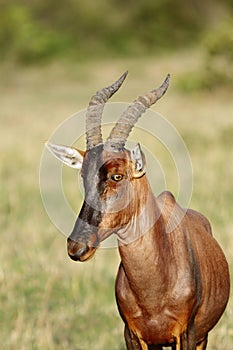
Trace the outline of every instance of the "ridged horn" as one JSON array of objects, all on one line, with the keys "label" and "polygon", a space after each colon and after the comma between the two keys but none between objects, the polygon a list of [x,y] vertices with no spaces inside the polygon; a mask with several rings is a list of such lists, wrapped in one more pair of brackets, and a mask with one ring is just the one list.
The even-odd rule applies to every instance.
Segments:
[{"label": "ridged horn", "polygon": [[112,130],[104,146],[109,151],[113,150],[118,151],[123,149],[130,133],[133,127],[145,111],[158,100],[163,96],[169,86],[170,74],[168,74],[165,79],[163,83],[159,88],[155,89],[144,95],[139,97],[131,104],[129,106],[126,110],[121,116],[116,124]]},{"label": "ridged horn", "polygon": [[94,147],[102,143],[103,142],[102,138],[101,127],[101,120],[105,103],[106,103],[111,96],[120,88],[126,77],[129,71],[126,71],[118,80],[111,85],[100,90],[96,92],[96,93],[91,99],[88,106],[86,114],[86,145],[87,151]]}]

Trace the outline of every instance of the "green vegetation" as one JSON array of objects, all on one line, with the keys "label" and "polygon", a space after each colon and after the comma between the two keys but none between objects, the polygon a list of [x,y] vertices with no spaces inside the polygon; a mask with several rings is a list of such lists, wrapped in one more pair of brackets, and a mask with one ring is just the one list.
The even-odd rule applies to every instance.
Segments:
[{"label": "green vegetation", "polygon": [[51,0],[30,1],[0,0],[1,9],[0,16],[0,36],[1,60],[13,60],[22,64],[36,63],[63,57],[77,59],[92,59],[96,57],[130,56],[158,53],[196,45],[206,31],[210,32],[222,18],[230,17],[231,13],[230,1],[225,0],[220,2],[208,0],[204,2],[200,0],[189,2],[182,0],[156,0],[138,1],[126,0],[99,0],[95,2],[91,0],[70,0],[59,2]]},{"label": "green vegetation", "polygon": [[[102,86],[112,81],[123,71],[128,68],[130,74],[125,84],[113,100],[129,102],[137,95],[160,82],[169,70],[171,74],[171,86],[167,94],[154,108],[161,113],[177,127],[187,145],[192,159],[194,175],[194,188],[190,206],[204,213],[211,221],[215,236],[221,244],[227,256],[231,270],[233,266],[232,213],[233,194],[232,185],[233,172],[232,153],[233,128],[232,119],[233,100],[229,90],[216,89],[195,94],[183,94],[175,88],[176,82],[187,70],[190,66],[194,68],[203,62],[199,51],[185,51],[157,58],[152,57],[132,59],[99,60],[98,62],[81,62],[74,64],[52,64],[44,66],[15,69],[11,62],[1,66],[0,121],[1,126],[0,151],[0,213],[1,244],[0,249],[0,336],[1,350],[63,350],[67,349],[86,350],[125,350],[123,338],[123,325],[118,314],[114,296],[114,282],[119,261],[117,250],[99,250],[93,260],[82,264],[74,263],[67,257],[65,237],[60,234],[49,220],[41,202],[38,183],[40,159],[43,149],[43,143],[63,120],[80,109],[85,108],[92,93]],[[227,310],[221,321],[210,335],[209,350],[226,350],[233,341],[232,297]],[[176,192],[176,168],[167,161],[168,156],[165,152],[158,154],[158,148],[151,145],[151,149],[161,162],[166,175],[168,189]],[[78,209],[77,196],[74,188],[77,184],[73,170],[66,170],[67,180],[65,187],[70,199]]]},{"label": "green vegetation", "polygon": [[204,36],[202,40],[203,61],[199,67],[195,71],[191,70],[183,75],[178,82],[178,86],[181,90],[186,92],[202,90],[212,90],[221,87],[233,87],[233,22],[232,18],[223,21],[216,26],[217,27],[210,32],[208,31]]}]

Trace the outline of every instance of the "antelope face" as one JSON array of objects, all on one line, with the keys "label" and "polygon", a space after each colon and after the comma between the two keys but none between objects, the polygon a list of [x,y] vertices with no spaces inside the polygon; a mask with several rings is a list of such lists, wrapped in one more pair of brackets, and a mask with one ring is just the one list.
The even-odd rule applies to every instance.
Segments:
[{"label": "antelope face", "polygon": [[74,168],[81,168],[81,173],[84,185],[85,195],[84,201],[73,230],[67,241],[67,248],[69,256],[76,261],[85,261],[91,258],[94,254],[100,243],[113,233],[117,233],[120,228],[128,223],[131,217],[130,203],[133,201],[134,193],[132,181],[145,175],[145,159],[139,144],[130,152],[124,149],[118,152],[109,152],[104,149],[102,144],[84,153],[74,148],[50,144],[46,145],[54,155],[67,165]]},{"label": "antelope face", "polygon": [[164,94],[167,89],[169,80],[169,75],[160,87],[140,97],[134,101],[122,115],[105,143],[103,143],[101,132],[101,118],[105,102],[117,91],[122,84],[125,78],[127,73],[125,73],[113,84],[97,92],[92,98],[87,109],[86,120],[86,131],[87,151],[83,152],[74,148],[47,143],[47,146],[53,155],[67,165],[77,169],[81,169],[81,173],[84,183],[85,195],[84,201],[73,230],[67,240],[67,248],[69,256],[76,261],[86,261],[93,256],[101,241],[107,238],[111,233],[117,233],[120,228],[128,223],[133,214],[130,203],[134,200],[134,188],[133,184],[134,180],[142,177],[145,173],[145,158],[142,152],[139,143],[133,150],[129,151],[124,148],[125,143],[130,132],[137,120],[145,111],[149,107],[159,99]]},{"label": "antelope face", "polygon": [[124,205],[125,195],[129,188],[129,166],[127,156],[127,152],[118,152],[121,154],[114,154],[110,159],[103,150],[103,146],[98,146],[86,153],[84,158],[81,172],[84,184],[85,194],[84,202],[73,230],[67,241],[68,254],[74,260],[85,261],[91,258],[95,252],[100,242],[107,238],[110,234],[116,231],[118,222],[117,218],[119,213]]}]

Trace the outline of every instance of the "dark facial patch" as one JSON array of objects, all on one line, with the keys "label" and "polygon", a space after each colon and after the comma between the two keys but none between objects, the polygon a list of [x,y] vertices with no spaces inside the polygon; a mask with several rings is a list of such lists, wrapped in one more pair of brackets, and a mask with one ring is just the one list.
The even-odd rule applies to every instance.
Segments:
[{"label": "dark facial patch", "polygon": [[[70,236],[71,239],[77,242],[84,243],[89,241],[89,236],[93,234],[97,236],[98,227],[102,219],[102,212],[99,189],[98,185],[99,183],[99,170],[102,164],[102,157],[103,145],[100,145],[87,152],[84,158],[82,170],[82,175],[84,183],[85,193],[85,199],[81,210],[77,219],[73,230]],[[96,239],[95,244],[98,243]]]}]

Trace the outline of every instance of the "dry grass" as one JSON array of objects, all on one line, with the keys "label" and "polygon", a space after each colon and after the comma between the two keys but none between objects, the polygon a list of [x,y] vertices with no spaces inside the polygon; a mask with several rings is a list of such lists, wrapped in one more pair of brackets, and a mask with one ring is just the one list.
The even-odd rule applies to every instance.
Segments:
[{"label": "dry grass", "polygon": [[[0,322],[0,336],[1,348],[9,350],[18,349],[68,349],[85,350],[124,349],[122,326],[114,300],[114,280],[119,259],[116,250],[100,250],[92,261],[85,264],[75,264],[68,259],[65,247],[65,238],[57,232],[44,211],[40,197],[38,179],[40,159],[43,149],[43,143],[63,120],[75,112],[85,107],[91,94],[100,87],[111,81],[127,68],[131,72],[128,80],[113,100],[127,102],[143,91],[153,87],[154,82],[160,82],[168,70],[172,73],[172,82],[170,90],[166,97],[154,108],[168,118],[177,128],[187,144],[192,159],[194,175],[194,187],[191,206],[203,212],[212,222],[214,233],[226,253],[231,269],[233,264],[232,213],[233,194],[232,181],[233,176],[232,149],[233,131],[232,110],[233,104],[230,92],[219,90],[211,93],[187,95],[181,95],[175,88],[176,77],[192,65],[198,66],[199,53],[185,53],[161,59],[149,58],[127,61],[84,63],[73,66],[53,64],[49,66],[17,70],[11,66],[1,67],[0,120],[1,124],[0,153],[1,198],[0,207],[1,216],[0,281],[1,285],[0,300],[1,305]],[[226,350],[233,341],[232,298],[225,314],[210,336],[209,350]],[[168,183],[169,188],[175,187],[171,177]],[[169,172],[170,166],[168,162],[164,169]],[[67,191],[74,186],[67,184]]]}]

